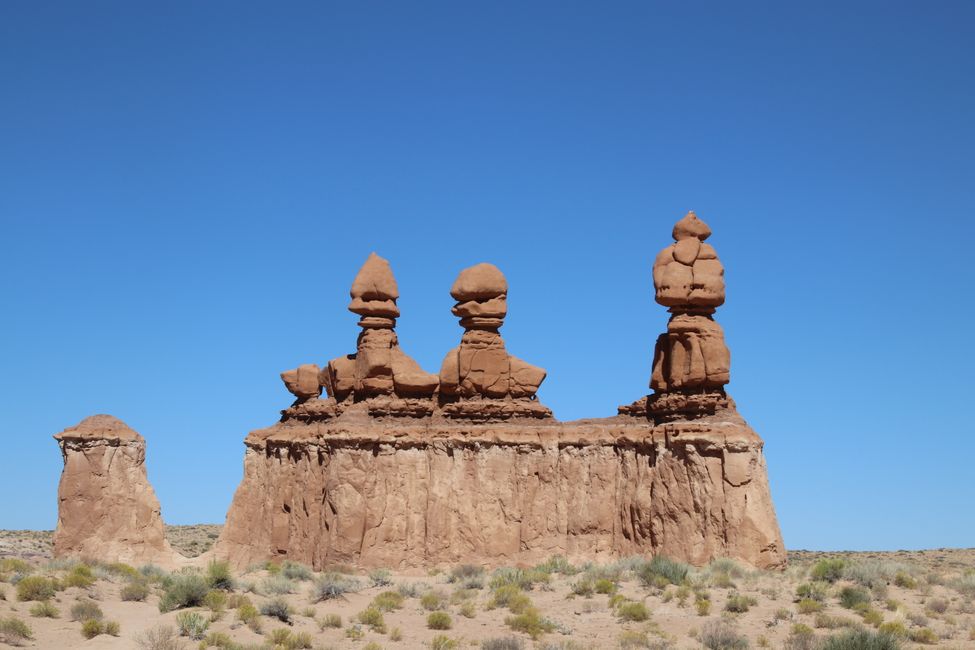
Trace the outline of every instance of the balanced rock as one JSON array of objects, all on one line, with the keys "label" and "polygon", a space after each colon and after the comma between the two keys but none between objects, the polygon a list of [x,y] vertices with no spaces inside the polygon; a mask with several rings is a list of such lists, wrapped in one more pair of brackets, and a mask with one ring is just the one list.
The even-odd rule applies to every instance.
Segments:
[{"label": "balanced rock", "polygon": [[509,354],[499,331],[507,314],[507,282],[501,271],[493,264],[481,263],[461,271],[451,289],[451,295],[457,302],[451,310],[465,329],[460,345],[447,353],[438,376],[443,415],[479,419],[504,419],[512,417],[551,417],[551,411],[537,402],[534,397],[546,374],[544,370]]},{"label": "balanced rock", "polygon": [[166,539],[158,500],[148,480],[145,465],[145,443],[144,438],[120,420],[109,415],[94,415],[54,436],[61,449],[64,465],[58,492],[58,521],[54,536],[54,557],[88,557],[107,562],[123,562],[132,565],[152,563],[171,568],[177,564],[179,558]]}]

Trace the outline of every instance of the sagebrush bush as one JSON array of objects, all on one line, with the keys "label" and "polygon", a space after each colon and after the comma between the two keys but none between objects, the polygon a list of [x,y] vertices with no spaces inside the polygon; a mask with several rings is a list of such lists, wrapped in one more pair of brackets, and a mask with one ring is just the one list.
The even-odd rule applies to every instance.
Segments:
[{"label": "sagebrush bush", "polygon": [[279,597],[264,602],[260,607],[260,614],[271,617],[276,618],[282,622],[287,623],[291,623],[292,610],[287,601]]},{"label": "sagebrush bush", "polygon": [[430,641],[430,650],[454,650],[459,647],[459,642],[445,635],[437,635]]},{"label": "sagebrush bush", "polygon": [[543,617],[537,608],[529,606],[522,612],[514,616],[507,617],[504,622],[512,629],[529,635],[532,639],[536,639],[546,633],[553,631],[555,628],[554,624]]},{"label": "sagebrush bush", "polygon": [[124,601],[143,601],[148,597],[149,591],[148,585],[142,581],[131,581],[124,585],[120,590],[120,598]]},{"label": "sagebrush bush", "polygon": [[518,637],[511,636],[511,637],[496,638],[483,640],[480,645],[481,650],[525,650],[524,642]]},{"label": "sagebrush bush", "polygon": [[797,611],[801,614],[813,614],[822,611],[824,607],[823,603],[817,600],[810,598],[802,598],[796,605]]},{"label": "sagebrush bush", "polygon": [[261,581],[257,591],[264,595],[283,595],[296,593],[297,589],[297,585],[295,581],[280,573],[278,574],[269,576]]},{"label": "sagebrush bush", "polygon": [[865,604],[869,605],[872,599],[870,592],[862,587],[855,587],[849,586],[844,588],[840,591],[839,598],[840,604],[847,609],[853,609],[859,605]]},{"label": "sagebrush bush", "polygon": [[17,596],[18,601],[41,601],[53,598],[56,592],[56,583],[52,579],[41,576],[36,576],[30,575],[20,579],[16,586]]},{"label": "sagebrush bush", "polygon": [[228,562],[215,560],[208,563],[206,574],[206,582],[211,589],[219,589],[227,591],[234,589],[234,579]]},{"label": "sagebrush bush", "polygon": [[18,644],[23,641],[30,640],[34,637],[32,630],[28,624],[13,616],[0,618],[0,640],[11,645]]},{"label": "sagebrush bush", "polygon": [[190,611],[181,611],[176,616],[176,624],[180,635],[195,640],[201,640],[205,637],[209,624],[209,620],[198,612]]},{"label": "sagebrush bush", "polygon": [[91,567],[86,564],[77,564],[71,570],[63,579],[64,586],[69,587],[88,588],[96,582]]},{"label": "sagebrush bush", "polygon": [[200,606],[210,589],[206,579],[201,575],[194,573],[172,574],[163,581],[164,592],[159,603],[159,610],[164,613],[177,609]]},{"label": "sagebrush bush", "polygon": [[498,607],[507,607],[513,614],[518,614],[531,605],[531,600],[522,590],[515,585],[504,585],[493,590],[491,597],[486,605],[490,609]]},{"label": "sagebrush bush", "polygon": [[120,624],[115,621],[105,621],[103,624],[103,632],[104,634],[117,637],[120,633]]},{"label": "sagebrush bush", "polygon": [[371,603],[382,611],[392,611],[402,607],[405,597],[396,591],[385,591],[376,596]]},{"label": "sagebrush bush", "polygon": [[359,583],[355,580],[339,573],[326,573],[315,580],[311,592],[311,598],[312,602],[318,602],[342,597],[347,593],[357,591]]},{"label": "sagebrush bush", "polygon": [[452,619],[446,612],[440,611],[430,612],[427,618],[427,626],[429,629],[440,630],[449,630],[452,626]]},{"label": "sagebrush bush", "polygon": [[595,592],[595,582],[588,576],[584,576],[576,581],[570,587],[572,594],[588,598],[592,597]]},{"label": "sagebrush bush", "polygon": [[618,605],[616,609],[616,615],[620,620],[640,622],[645,621],[649,618],[649,610],[643,602],[624,602]]},{"label": "sagebrush bush", "polygon": [[306,581],[311,580],[313,576],[312,570],[306,565],[288,560],[281,565],[281,574],[285,577],[291,580]]},{"label": "sagebrush bush", "polygon": [[825,559],[820,560],[813,565],[810,574],[813,580],[824,581],[832,583],[843,577],[844,569],[846,565],[845,561],[837,558]]},{"label": "sagebrush bush", "polygon": [[747,650],[749,646],[748,638],[740,635],[730,623],[722,619],[712,619],[704,624],[697,638],[704,647],[710,650]]},{"label": "sagebrush bush", "polygon": [[323,630],[327,628],[342,628],[342,619],[340,615],[332,613],[325,615],[319,622],[319,628]]},{"label": "sagebrush bush", "polygon": [[534,568],[537,570],[546,573],[558,573],[564,575],[573,575],[578,572],[578,569],[569,563],[567,559],[560,555],[554,555]]},{"label": "sagebrush bush", "polygon": [[551,581],[551,574],[535,569],[520,569],[508,567],[502,567],[495,570],[489,583],[490,588],[495,589],[502,586],[513,585],[523,590],[531,590],[536,584],[541,585],[548,585]]},{"label": "sagebrush bush", "polygon": [[458,584],[465,589],[481,589],[484,585],[484,569],[479,566],[468,564],[464,564],[454,567],[451,571],[448,577],[449,582]]},{"label": "sagebrush bush", "polygon": [[440,610],[446,608],[448,600],[446,594],[438,590],[430,590],[423,595],[420,600],[420,603],[423,608],[429,611]]},{"label": "sagebrush bush", "polygon": [[383,568],[377,568],[369,572],[369,578],[371,586],[378,587],[388,586],[392,584],[391,575],[390,570]]},{"label": "sagebrush bush", "polygon": [[822,602],[825,602],[829,594],[829,584],[822,582],[815,582],[811,583],[805,583],[801,584],[797,587],[796,594],[799,599],[810,599]]},{"label": "sagebrush bush", "polygon": [[817,640],[813,629],[806,625],[802,624],[795,624],[791,629],[790,633],[783,646],[783,650],[816,650],[817,644]]},{"label": "sagebrush bush", "polygon": [[861,628],[840,633],[829,637],[821,641],[818,650],[900,650],[901,644],[897,638],[888,634],[874,632],[866,629]]},{"label": "sagebrush bush", "polygon": [[913,628],[908,631],[908,637],[912,642],[922,644],[933,645],[939,643],[939,638],[934,631],[927,627],[922,627],[920,628]]},{"label": "sagebrush bush", "polygon": [[378,633],[386,633],[386,627],[384,617],[381,610],[371,605],[357,614],[357,620],[371,630]]},{"label": "sagebrush bush", "polygon": [[186,644],[179,637],[175,629],[169,626],[160,626],[148,630],[136,637],[136,644],[140,650],[186,650]]},{"label": "sagebrush bush", "polygon": [[91,639],[104,633],[104,626],[102,621],[94,619],[87,619],[82,622],[81,631],[82,636],[87,639]]},{"label": "sagebrush bush", "polygon": [[70,617],[72,621],[101,620],[104,616],[100,607],[96,602],[89,600],[83,600],[75,603],[71,608],[70,613]]},{"label": "sagebrush bush", "polygon": [[658,587],[665,582],[674,585],[681,585],[686,578],[689,571],[689,565],[671,559],[662,555],[657,555],[637,569],[637,575],[644,585],[650,587]]},{"label": "sagebrush bush", "polygon": [[52,603],[48,601],[42,601],[34,604],[30,609],[31,616],[42,618],[59,618],[60,613],[57,607]]},{"label": "sagebrush bush", "polygon": [[736,613],[744,613],[749,611],[750,607],[756,605],[757,601],[754,597],[736,593],[728,596],[724,609],[729,612]]}]

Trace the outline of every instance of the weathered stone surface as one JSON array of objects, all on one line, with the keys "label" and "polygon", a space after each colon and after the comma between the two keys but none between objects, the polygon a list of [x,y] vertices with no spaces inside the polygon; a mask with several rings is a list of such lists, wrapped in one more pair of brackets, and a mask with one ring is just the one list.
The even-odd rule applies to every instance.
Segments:
[{"label": "weathered stone surface", "polygon": [[535,395],[546,375],[544,370],[508,354],[499,330],[507,313],[507,282],[502,272],[493,264],[481,263],[461,271],[451,289],[451,295],[457,302],[451,312],[460,318],[460,325],[465,328],[460,345],[448,352],[442,364],[439,379],[439,391],[442,413],[448,417],[467,418],[482,421],[515,417],[545,418],[552,413],[535,401]]},{"label": "weathered stone surface", "polygon": [[121,421],[109,415],[94,415],[54,436],[61,448],[64,464],[58,492],[58,522],[54,537],[54,553],[56,557],[89,557],[108,562],[123,562],[134,565],[152,562],[167,567],[176,566],[179,557],[165,538],[159,503],[147,477],[145,466],[145,440]]},{"label": "weathered stone surface", "polygon": [[308,424],[284,423],[248,435],[243,480],[235,496],[214,555],[242,566],[272,558],[290,558],[319,568],[336,563],[403,568],[462,562],[496,565],[539,561],[556,553],[579,559],[604,560],[628,555],[660,553],[699,565],[717,557],[732,557],[762,568],[783,566],[785,553],[769,494],[760,438],[732,411],[722,418],[657,426],[626,417],[559,423],[553,421],[477,424],[438,420],[377,422],[351,408],[333,422]]}]

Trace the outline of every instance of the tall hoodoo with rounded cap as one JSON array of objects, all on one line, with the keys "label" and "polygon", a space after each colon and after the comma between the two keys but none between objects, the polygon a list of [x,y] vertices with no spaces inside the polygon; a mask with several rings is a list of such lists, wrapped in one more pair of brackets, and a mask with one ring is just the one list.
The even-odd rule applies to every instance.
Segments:
[{"label": "tall hoodoo with rounded cap", "polygon": [[441,367],[439,382],[444,416],[477,419],[504,419],[514,417],[551,417],[551,411],[535,401],[535,395],[546,374],[544,370],[509,354],[498,331],[507,313],[507,281],[500,269],[490,263],[481,263],[461,271],[449,292],[457,302],[451,310],[465,329],[460,345],[448,352]]}]

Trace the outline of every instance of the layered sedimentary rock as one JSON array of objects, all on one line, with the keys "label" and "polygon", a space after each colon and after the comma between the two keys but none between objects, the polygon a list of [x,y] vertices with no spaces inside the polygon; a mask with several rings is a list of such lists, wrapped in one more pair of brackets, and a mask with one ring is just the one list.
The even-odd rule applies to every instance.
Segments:
[{"label": "layered sedimentary rock", "polygon": [[371,418],[365,410],[350,408],[334,421],[318,423],[285,422],[250,434],[246,440],[245,470],[214,554],[239,566],[272,558],[291,558],[320,568],[335,563],[404,568],[473,561],[494,565],[538,561],[556,553],[579,559],[606,559],[628,555],[660,553],[700,565],[716,557],[734,557],[759,567],[778,567],[785,557],[768,488],[761,441],[733,411],[707,421],[670,423],[658,426],[631,416],[563,423],[551,419],[487,424],[437,419]]},{"label": "layered sedimentary rock", "polygon": [[551,411],[536,401],[536,393],[546,374],[543,369],[532,365],[508,353],[499,331],[507,314],[507,282],[501,271],[492,264],[482,263],[461,271],[451,289],[451,295],[457,302],[451,310],[465,329],[460,345],[447,353],[440,370],[439,383],[442,412],[445,416],[480,420],[518,417],[551,418]]},{"label": "layered sedimentary rock", "polygon": [[711,234],[710,228],[693,213],[689,213],[675,224],[672,233],[675,242],[662,250],[657,256],[653,266],[653,278],[656,302],[669,308],[671,314],[666,333],[661,334],[656,341],[650,385],[654,394],[631,405],[620,407],[620,412],[635,415],[649,414],[657,421],[675,420],[713,414],[719,409],[735,408],[724,388],[730,379],[730,354],[725,342],[722,328],[713,318],[713,313],[725,300],[724,270],[714,248],[704,242]]},{"label": "layered sedimentary rock", "polygon": [[[326,419],[336,416],[351,404],[368,401],[370,412],[376,415],[408,415],[417,417],[431,414],[435,406],[433,396],[439,385],[438,376],[426,372],[400,348],[394,328],[400,313],[396,302],[399,297],[397,284],[388,261],[372,252],[354,280],[350,292],[351,301],[347,309],[361,317],[358,324],[362,329],[358,337],[356,353],[334,358],[321,370],[316,364],[306,364],[280,374],[286,387],[297,398],[294,404],[283,413],[284,417],[308,421]],[[323,387],[328,399],[320,399]]]},{"label": "layered sedimentary rock", "polygon": [[108,415],[95,415],[55,435],[61,449],[64,465],[58,492],[58,522],[54,537],[54,553],[56,557],[73,556],[88,557],[110,562],[124,562],[135,565],[150,562],[169,567],[176,565],[178,557],[165,538],[159,502],[148,480],[145,465],[145,440],[122,421]]}]

